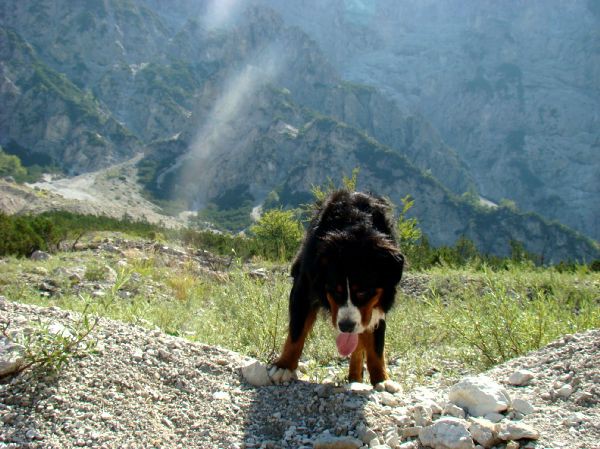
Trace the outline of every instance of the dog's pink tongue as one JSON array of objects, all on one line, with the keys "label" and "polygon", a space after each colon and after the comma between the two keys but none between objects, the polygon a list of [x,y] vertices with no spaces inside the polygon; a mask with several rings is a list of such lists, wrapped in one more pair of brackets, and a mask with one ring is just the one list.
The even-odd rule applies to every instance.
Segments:
[{"label": "dog's pink tongue", "polygon": [[351,354],[356,348],[358,344],[358,334],[354,333],[340,333],[336,339],[336,343],[338,351],[341,356],[345,357]]}]

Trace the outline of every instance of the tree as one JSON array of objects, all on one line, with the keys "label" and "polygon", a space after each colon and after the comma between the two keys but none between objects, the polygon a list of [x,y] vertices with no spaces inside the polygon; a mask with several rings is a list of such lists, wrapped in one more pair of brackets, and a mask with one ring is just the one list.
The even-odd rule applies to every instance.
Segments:
[{"label": "tree", "polygon": [[256,239],[261,251],[266,258],[281,261],[290,259],[294,255],[298,248],[303,234],[303,229],[300,223],[295,217],[294,211],[289,210],[273,209],[264,213],[257,223],[250,228],[251,232],[255,235]]},{"label": "tree", "polygon": [[6,154],[0,146],[0,177],[4,177],[11,176],[17,180],[24,178],[27,174],[27,171],[22,165],[20,160],[17,156]]}]

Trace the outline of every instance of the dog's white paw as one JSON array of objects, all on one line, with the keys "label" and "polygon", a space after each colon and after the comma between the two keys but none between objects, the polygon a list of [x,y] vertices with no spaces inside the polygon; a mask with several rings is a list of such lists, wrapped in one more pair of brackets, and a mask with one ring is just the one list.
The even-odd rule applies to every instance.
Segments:
[{"label": "dog's white paw", "polygon": [[285,368],[281,368],[274,365],[269,368],[268,373],[271,380],[274,384],[280,384],[284,383],[289,382],[297,379],[297,374],[296,370],[290,370]]},{"label": "dog's white paw", "polygon": [[381,392],[386,391],[390,393],[397,393],[402,392],[402,387],[399,383],[394,381],[390,379],[386,379],[385,381],[380,382],[375,385],[375,390]]}]

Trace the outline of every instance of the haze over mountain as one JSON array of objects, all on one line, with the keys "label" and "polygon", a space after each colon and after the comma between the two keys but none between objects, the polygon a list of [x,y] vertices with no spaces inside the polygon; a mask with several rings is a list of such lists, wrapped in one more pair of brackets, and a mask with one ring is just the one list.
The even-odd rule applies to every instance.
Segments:
[{"label": "haze over mountain", "polygon": [[[139,179],[154,198],[182,203],[184,207],[234,209],[258,206],[265,202],[293,207],[310,199],[310,188],[360,167],[359,186],[389,196],[397,205],[408,193],[416,199],[414,211],[433,244],[451,244],[464,234],[485,251],[506,255],[511,240],[518,240],[549,262],[567,258],[589,259],[598,256],[598,247],[574,231],[533,214],[518,213],[509,207],[489,208],[477,205],[477,191],[494,200],[514,199],[523,210],[544,202],[545,195],[556,195],[562,202],[553,214],[550,209],[536,209],[597,238],[598,205],[591,200],[598,187],[598,163],[585,143],[596,134],[597,112],[587,102],[580,110],[589,116],[563,134],[580,138],[576,153],[584,164],[566,165],[559,141],[552,140],[552,155],[544,166],[530,166],[530,143],[546,129],[518,133],[513,126],[527,126],[529,112],[516,116],[511,103],[516,81],[506,80],[506,96],[495,79],[491,97],[481,97],[477,86],[471,98],[457,87],[457,101],[451,106],[450,91],[440,96],[437,110],[434,93],[457,86],[453,78],[433,84],[434,76],[407,80],[399,76],[408,64],[401,57],[407,52],[422,56],[419,73],[436,73],[440,65],[427,68],[427,40],[417,52],[409,41],[397,47],[380,40],[385,27],[372,31],[368,2],[269,2],[273,8],[232,1],[89,0],[84,2],[37,0],[25,2],[6,0],[2,4],[0,52],[0,145],[24,159],[50,162],[73,174],[110,165],[144,150]],[[489,123],[503,122],[464,136],[454,124],[440,123],[441,110],[477,122],[477,114],[486,109]],[[388,8],[373,12],[389,14],[390,27],[395,29],[394,3],[380,2]],[[483,145],[486,140],[506,142],[509,137],[522,146]],[[431,28],[415,26],[418,36],[435,35]],[[524,161],[518,170],[509,170],[512,160]],[[480,137],[481,152],[474,151],[474,135]],[[495,161],[486,171],[484,153]],[[526,182],[533,182],[537,189],[518,189]],[[591,86],[597,88],[597,72],[591,72]],[[529,98],[526,86],[522,88],[523,106]],[[531,195],[528,204],[515,194]],[[318,21],[330,17],[332,26]],[[510,131],[491,136],[499,128]],[[560,175],[544,175],[559,168]],[[441,9],[436,16],[443,23]],[[448,38],[441,45],[453,45]]]},{"label": "haze over mountain", "polygon": [[558,220],[595,238],[600,239],[600,86],[600,3],[594,0],[562,1],[533,0],[483,1],[453,0],[446,1],[374,0],[291,1],[263,0],[283,15],[287,23],[298,25],[316,41],[343,78],[378,87],[412,113],[420,113],[430,121],[466,164],[482,195],[497,202],[502,198],[514,199],[520,207]]}]

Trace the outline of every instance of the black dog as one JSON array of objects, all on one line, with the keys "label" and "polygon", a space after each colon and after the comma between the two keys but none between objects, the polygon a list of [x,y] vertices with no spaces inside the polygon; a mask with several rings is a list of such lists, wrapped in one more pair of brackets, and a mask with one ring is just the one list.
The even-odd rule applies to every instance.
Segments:
[{"label": "black dog", "polygon": [[330,195],[318,208],[308,228],[305,239],[290,271],[294,279],[289,302],[289,332],[281,355],[275,362],[269,373],[272,380],[277,383],[295,378],[295,374],[306,338],[316,319],[318,310],[323,307],[330,312],[333,325],[339,332],[336,342],[339,353],[344,357],[351,354],[349,376],[350,381],[362,382],[363,376],[363,364],[365,355],[371,383],[374,385],[387,379],[384,355],[385,315],[393,305],[396,287],[401,278],[404,260],[397,246],[391,215],[391,206],[383,199],[369,194],[339,190]]}]

